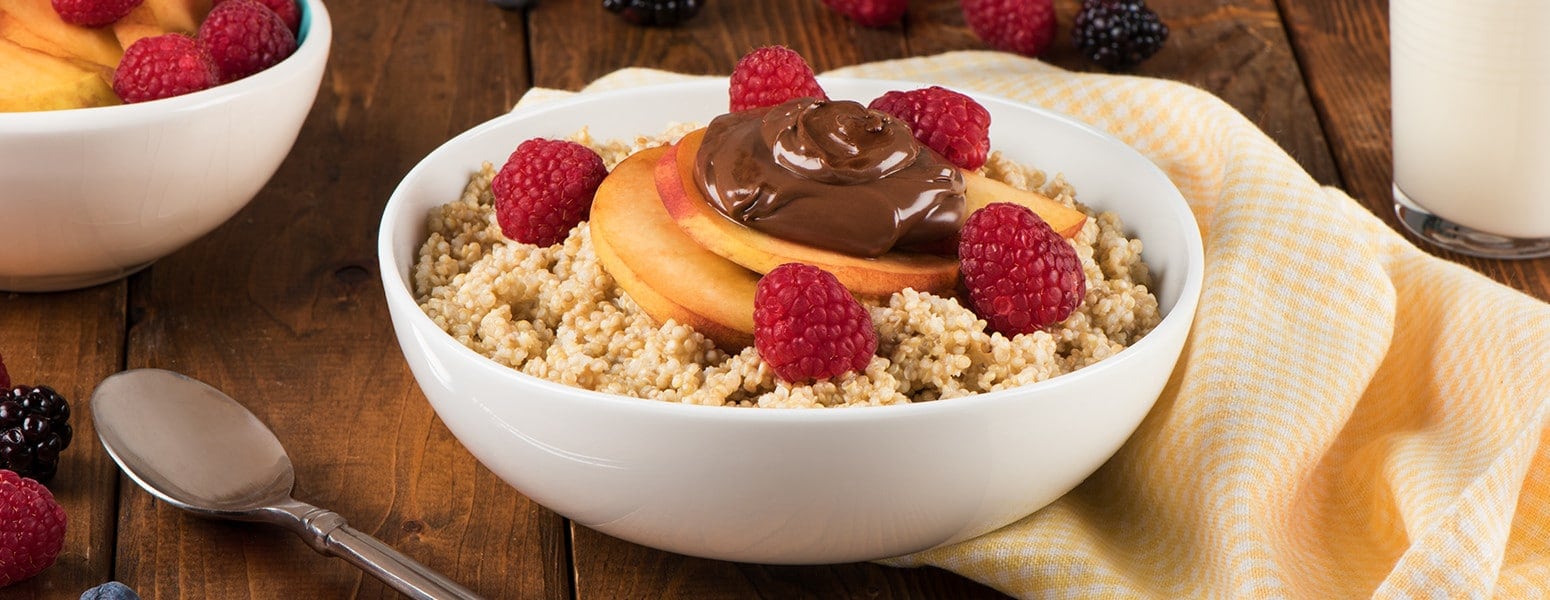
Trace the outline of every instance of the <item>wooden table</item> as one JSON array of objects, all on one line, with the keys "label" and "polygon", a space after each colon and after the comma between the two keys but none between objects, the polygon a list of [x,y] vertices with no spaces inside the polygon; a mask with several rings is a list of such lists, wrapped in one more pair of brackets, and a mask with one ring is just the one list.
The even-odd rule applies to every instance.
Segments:
[{"label": "wooden table", "polygon": [[[637,597],[887,598],[996,597],[996,592],[945,571],[858,564],[812,567],[770,567],[687,558],[612,539],[574,524],[521,496],[477,463],[438,421],[409,374],[389,326],[374,255],[378,218],[391,190],[414,163],[446,139],[507,110],[531,85],[574,89],[609,71],[630,65],[724,75],[748,48],[777,43],[794,47],[820,70],[868,61],[984,47],[965,26],[956,0],[913,0],[905,25],[871,30],[851,25],[815,0],[711,0],[697,19],[678,29],[635,28],[599,8],[600,0],[542,0],[531,12],[504,12],[478,0],[328,0],[336,28],[333,53],[315,106],[287,162],[252,204],[222,228],[127,280],[64,294],[0,294],[0,349],[18,383],[47,383],[62,391],[80,410],[100,379],[124,368],[157,367],[181,371],[228,391],[272,426],[297,462],[300,498],[339,511],[355,525],[491,598],[607,599]],[[1216,93],[1251,117],[1321,182],[1342,186],[1391,224],[1386,3],[1382,0],[1152,0],[1174,32],[1165,49],[1137,73],[1185,81]],[[160,503],[123,478],[98,444],[86,410],[76,411],[77,436],[51,486],[71,518],[65,550],[57,564],[34,580],[0,591],[5,598],[74,598],[90,586],[115,578],[156,599],[395,597],[395,593],[338,560],[321,558],[290,534],[271,528],[198,520]],[[1550,261],[1498,262],[1448,256],[1540,299],[1550,298]],[[1045,59],[1066,68],[1091,70],[1070,46],[1068,28],[1077,0],[1058,1],[1062,32]]]}]

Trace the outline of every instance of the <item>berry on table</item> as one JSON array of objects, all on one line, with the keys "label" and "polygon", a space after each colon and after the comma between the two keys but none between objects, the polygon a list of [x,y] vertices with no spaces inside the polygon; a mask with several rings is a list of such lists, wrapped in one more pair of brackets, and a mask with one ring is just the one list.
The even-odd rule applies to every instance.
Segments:
[{"label": "berry on table", "polygon": [[194,39],[178,32],[139,39],[126,49],[113,76],[112,88],[124,103],[136,103],[181,95],[210,88],[219,82],[219,75],[215,65]]},{"label": "berry on table", "polygon": [[71,411],[68,402],[55,391],[45,386],[17,386],[0,395],[0,469],[7,469],[43,482],[50,480],[56,473],[60,454],[72,441],[73,431],[68,422]]},{"label": "berry on table", "polygon": [[704,0],[603,0],[603,7],[608,10],[617,14],[627,22],[635,25],[648,26],[673,26],[688,20],[696,15],[704,4]]},{"label": "berry on table", "polygon": [[[297,0],[257,0],[277,14],[287,26],[293,34],[298,33],[300,24],[300,10]],[[215,0],[212,5],[218,5],[229,0]]]},{"label": "berry on table", "polygon": [[564,240],[570,230],[587,217],[596,191],[607,173],[603,160],[593,150],[575,142],[537,138],[525,141],[513,152],[491,183],[498,223],[505,237],[519,242],[541,246],[550,246]]},{"label": "berry on table", "polygon": [[0,588],[36,576],[54,563],[63,546],[67,522],[66,513],[46,487],[36,481],[7,470],[0,470]]},{"label": "berry on table", "polygon": [[295,37],[279,15],[256,0],[228,0],[213,8],[200,26],[197,35],[200,45],[210,57],[219,72],[222,83],[238,80],[268,68],[292,54],[297,46]]},{"label": "berry on table", "polygon": [[800,263],[787,263],[776,267],[761,277],[756,286],[754,307],[755,347],[762,360],[784,381],[796,383],[827,379],[849,372],[864,370],[876,352],[877,344],[876,334],[868,312],[832,274],[813,266]]},{"label": "berry on table", "polygon": [[967,23],[972,31],[992,48],[1032,57],[1040,56],[1051,44],[1056,32],[1056,15],[1052,0],[961,0],[961,6]]},{"label": "berry on table", "polygon": [[85,27],[100,27],[111,24],[123,17],[141,4],[143,0],[52,0],[52,7],[64,22]]},{"label": "berry on table", "polygon": [[116,581],[112,581],[89,589],[83,593],[79,600],[141,600],[140,596],[131,588],[124,584]]},{"label": "berry on table", "polygon": [[990,145],[988,133],[990,118],[989,112],[973,99],[963,94],[937,86],[907,91],[890,91],[872,101],[868,107],[891,115],[910,127],[916,139],[937,152],[962,169],[970,170],[979,169],[986,161]]},{"label": "berry on table", "polygon": [[975,313],[987,321],[990,329],[1008,336],[1035,331],[1066,319],[1082,301],[1086,292],[1086,279],[1079,259],[1071,245],[1027,207],[1009,203],[993,203],[969,216],[962,227],[959,249],[963,282]]},{"label": "berry on table", "polygon": [[1160,50],[1170,31],[1156,13],[1140,0],[1084,0],[1083,6],[1076,16],[1073,25],[1073,40],[1080,53],[1097,64],[1111,70],[1125,70],[1136,66]]},{"label": "berry on table", "polygon": [[868,27],[881,27],[900,22],[907,9],[907,0],[823,0],[824,4],[857,24]]},{"label": "berry on table", "polygon": [[813,70],[798,53],[784,46],[766,46],[754,50],[744,55],[735,66],[729,83],[730,109],[732,112],[778,105],[795,98],[810,97],[826,100],[827,96],[816,80]]}]

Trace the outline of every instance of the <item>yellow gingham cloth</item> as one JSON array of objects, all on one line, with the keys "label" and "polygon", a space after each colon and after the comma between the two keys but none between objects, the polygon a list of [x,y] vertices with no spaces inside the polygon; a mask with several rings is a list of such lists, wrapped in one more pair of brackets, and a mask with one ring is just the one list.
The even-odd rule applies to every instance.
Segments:
[{"label": "yellow gingham cloth", "polygon": [[[1467,598],[1550,597],[1550,313],[1549,306],[1458,265],[1426,255],[1338,189],[1323,188],[1247,118],[1206,92],[1172,81],[1066,72],[1036,61],[990,52],[960,52],[841,68],[831,75],[912,80],[992,94],[1065,113],[1117,136],[1159,165],[1188,199],[1205,233],[1206,280],[1192,335],[1165,394],[1123,449],[1086,482],[1048,507],[1012,525],[973,540],[886,561],[895,566],[937,565],[1021,598]],[[604,77],[587,90],[659,83],[684,76],[629,68]],[[534,90],[522,105],[565,93]]]}]

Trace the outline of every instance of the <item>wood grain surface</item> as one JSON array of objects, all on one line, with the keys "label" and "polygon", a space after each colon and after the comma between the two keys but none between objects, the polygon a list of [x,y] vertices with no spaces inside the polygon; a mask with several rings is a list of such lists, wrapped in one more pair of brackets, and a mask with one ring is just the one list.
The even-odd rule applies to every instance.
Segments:
[{"label": "wood grain surface", "polygon": [[[317,555],[297,538],[276,529],[195,519],[161,504],[120,476],[97,442],[85,403],[97,381],[123,368],[158,367],[181,371],[229,392],[273,428],[297,464],[298,498],[339,512],[352,524],[490,598],[995,598],[999,593],[946,571],[856,564],[809,567],[774,567],[689,558],[627,543],[570,523],[512,490],[470,456],[437,419],[411,377],[394,340],[378,281],[374,239],[382,207],[400,178],[424,155],[460,131],[506,112],[531,85],[573,89],[618,68],[636,66],[699,74],[728,74],[739,55],[757,46],[779,43],[798,49],[819,71],[870,61],[985,47],[965,25],[957,0],[912,0],[904,23],[877,29],[857,27],[813,0],[709,0],[699,17],[678,28],[635,28],[601,9],[599,0],[541,0],[529,11],[502,11],[480,0],[328,0],[336,29],[332,57],[315,105],[292,153],[257,199],[222,228],[125,281],[62,294],[0,294],[0,351],[18,383],[47,383],[62,391],[75,406],[77,436],[51,486],[71,517],[65,553],[44,575],[0,591],[4,598],[67,599],[111,578],[125,581],[147,598],[395,598],[398,594],[340,561]],[[1174,33],[1163,51],[1134,73],[1184,81],[1218,94],[1257,123],[1321,182],[1342,186],[1390,223],[1386,5],[1382,0],[1151,0]],[[1550,298],[1550,261],[1502,262],[1467,259],[1461,262],[1542,299]],[[1068,69],[1095,70],[1071,48],[1069,26],[1079,0],[1056,0],[1061,30],[1046,60]]]}]

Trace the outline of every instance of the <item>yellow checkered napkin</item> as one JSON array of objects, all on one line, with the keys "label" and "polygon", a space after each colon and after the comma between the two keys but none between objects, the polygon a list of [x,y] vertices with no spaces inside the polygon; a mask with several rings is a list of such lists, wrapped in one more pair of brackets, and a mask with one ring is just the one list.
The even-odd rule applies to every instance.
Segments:
[{"label": "yellow checkered napkin", "polygon": [[[1122,138],[1165,170],[1189,200],[1206,234],[1206,283],[1190,342],[1165,394],[1126,446],[1088,481],[1042,511],[978,539],[886,561],[897,566],[937,565],[1020,597],[1252,598],[1550,597],[1550,306],[1418,250],[1341,191],[1321,187],[1251,122],[1213,95],[1177,83],[1139,78],[1069,73],[1029,60],[995,53],[967,52],[857,66],[833,71],[834,75],[917,80],[1007,97],[1072,115]],[[606,77],[588,89],[623,87],[673,78],[657,71],[626,70]]]}]

